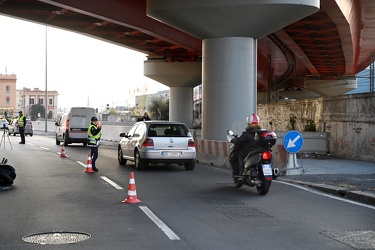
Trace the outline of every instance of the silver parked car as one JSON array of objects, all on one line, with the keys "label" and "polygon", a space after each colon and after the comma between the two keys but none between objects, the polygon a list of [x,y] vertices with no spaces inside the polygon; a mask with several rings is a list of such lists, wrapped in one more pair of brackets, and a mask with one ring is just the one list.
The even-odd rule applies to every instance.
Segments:
[{"label": "silver parked car", "polygon": [[118,145],[118,163],[125,166],[128,160],[135,162],[135,168],[138,170],[142,170],[150,163],[179,164],[179,165],[183,164],[186,170],[193,170],[195,166],[196,153],[194,140],[189,130],[185,124],[177,122],[163,121],[142,121],[134,124],[127,133],[121,133],[120,135],[121,139]]},{"label": "silver parked car", "polygon": [[[10,125],[9,123],[9,132],[10,136],[12,133],[15,137],[16,134],[19,134],[18,123],[18,119],[14,119]],[[27,118],[26,120],[25,129],[25,135],[33,136],[34,131],[33,126],[31,120]]]}]

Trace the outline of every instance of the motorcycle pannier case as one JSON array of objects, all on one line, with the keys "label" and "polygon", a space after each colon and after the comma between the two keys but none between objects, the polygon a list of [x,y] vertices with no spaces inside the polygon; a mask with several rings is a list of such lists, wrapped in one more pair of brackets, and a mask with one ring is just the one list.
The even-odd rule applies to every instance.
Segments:
[{"label": "motorcycle pannier case", "polygon": [[258,132],[257,133],[255,137],[256,142],[257,141],[258,146],[265,147],[269,146],[268,145],[272,146],[276,144],[276,140],[277,138],[276,133],[272,132],[274,131],[266,130],[262,130]]}]

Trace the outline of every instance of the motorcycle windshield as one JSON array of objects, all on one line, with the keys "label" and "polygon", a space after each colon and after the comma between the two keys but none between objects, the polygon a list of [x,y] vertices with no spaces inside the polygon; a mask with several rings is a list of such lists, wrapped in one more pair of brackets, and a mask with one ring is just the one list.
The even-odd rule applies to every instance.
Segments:
[{"label": "motorcycle windshield", "polygon": [[242,132],[246,130],[247,124],[245,119],[239,119],[234,121],[231,129],[234,133],[235,134],[239,136],[243,133]]}]

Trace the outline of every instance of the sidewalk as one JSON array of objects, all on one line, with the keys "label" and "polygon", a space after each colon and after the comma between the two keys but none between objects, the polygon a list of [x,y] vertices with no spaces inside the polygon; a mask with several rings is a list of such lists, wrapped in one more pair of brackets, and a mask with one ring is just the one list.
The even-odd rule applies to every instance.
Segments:
[{"label": "sidewalk", "polygon": [[375,205],[375,163],[367,162],[354,161],[335,158],[331,156],[320,156],[317,158],[314,156],[309,156],[302,158],[298,158],[297,162],[299,167],[303,167],[303,174],[297,175],[281,176],[277,178],[277,180],[307,186],[325,192],[342,197],[366,203],[371,205]]}]

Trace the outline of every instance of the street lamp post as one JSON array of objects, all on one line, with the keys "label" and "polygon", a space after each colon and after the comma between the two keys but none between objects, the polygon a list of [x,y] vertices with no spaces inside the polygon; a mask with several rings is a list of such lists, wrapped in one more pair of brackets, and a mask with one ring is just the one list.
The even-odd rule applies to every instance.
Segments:
[{"label": "street lamp post", "polygon": [[47,90],[47,26],[46,24],[45,37],[45,132],[47,132],[47,118],[48,106],[48,102],[47,97],[48,99]]}]

